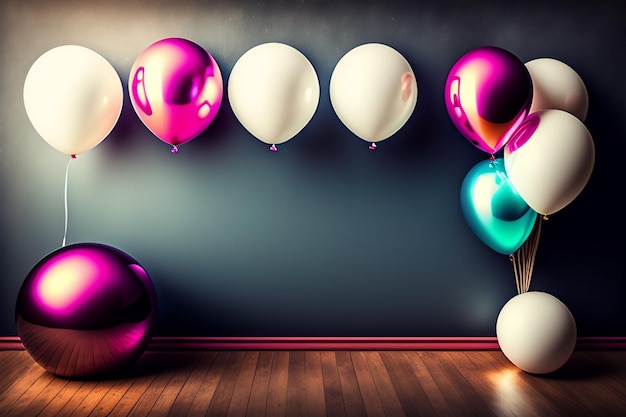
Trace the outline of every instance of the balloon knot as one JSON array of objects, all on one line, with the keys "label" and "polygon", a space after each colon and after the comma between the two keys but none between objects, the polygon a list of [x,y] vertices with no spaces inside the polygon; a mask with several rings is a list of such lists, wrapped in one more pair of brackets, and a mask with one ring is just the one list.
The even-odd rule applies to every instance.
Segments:
[{"label": "balloon knot", "polygon": [[274,144],[272,144],[269,149],[271,150],[269,151],[276,152],[277,152],[278,149],[277,148]]},{"label": "balloon knot", "polygon": [[70,155],[72,159],[76,159],[76,155],[74,154],[72,154]]},{"label": "balloon knot", "polygon": [[495,161],[496,158],[495,157],[492,153],[490,156],[490,159],[492,162]]},{"label": "balloon knot", "polygon": [[542,217],[542,218],[544,221],[548,221],[549,220],[548,215],[544,214]]},{"label": "balloon knot", "polygon": [[173,145],[171,151],[173,153],[178,153],[179,150],[178,150],[177,146]]},{"label": "balloon knot", "polygon": [[370,150],[373,150],[377,148],[377,145],[375,143],[371,143],[369,147]]}]

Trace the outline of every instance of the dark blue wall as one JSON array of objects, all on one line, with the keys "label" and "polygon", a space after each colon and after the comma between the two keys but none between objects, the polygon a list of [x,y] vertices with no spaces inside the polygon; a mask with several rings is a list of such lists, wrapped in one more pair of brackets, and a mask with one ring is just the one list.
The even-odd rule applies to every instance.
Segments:
[{"label": "dark blue wall", "polygon": [[[619,1],[500,2],[400,1],[112,1],[96,7],[88,2],[26,2],[11,0],[0,5],[0,247],[0,335],[15,335],[14,310],[16,296],[23,279],[38,260],[61,245],[64,224],[63,185],[67,157],[53,149],[36,134],[25,113],[21,92],[28,68],[45,51],[61,44],[82,44],[100,53],[114,65],[123,82],[126,96],[121,117],[109,138],[71,164],[69,187],[69,242],[96,241],[115,246],[136,258],[150,273],[159,294],[159,335],[246,336],[493,336],[498,312],[516,292],[511,261],[482,244],[467,226],[460,209],[459,189],[468,169],[488,157],[465,140],[450,122],[443,101],[445,77],[456,59],[472,48],[491,44],[507,49],[526,62],[537,57],[554,57],[576,69],[588,88],[590,103],[586,124],[596,143],[596,165],[591,179],[579,197],[544,224],[531,289],[549,292],[563,301],[573,313],[581,336],[626,335],[626,285],[624,267],[623,163],[626,140],[624,125],[626,10]],[[303,131],[273,154],[237,122],[226,97],[214,123],[175,155],[142,125],[128,101],[127,80],[132,62],[148,44],[168,36],[186,37],[205,47],[219,63],[226,84],[235,61],[252,46],[271,41],[289,43],[308,57],[319,75],[321,94],[318,110]],[[373,151],[343,126],[330,105],[328,86],[333,67],[349,49],[366,42],[383,42],[403,53],[416,74],[420,92],[415,112],[403,128]]]}]

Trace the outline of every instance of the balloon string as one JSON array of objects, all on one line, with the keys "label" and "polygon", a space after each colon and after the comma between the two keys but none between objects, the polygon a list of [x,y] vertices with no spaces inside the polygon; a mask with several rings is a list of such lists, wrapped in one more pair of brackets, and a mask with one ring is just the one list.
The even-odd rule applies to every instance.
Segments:
[{"label": "balloon string", "polygon": [[547,218],[538,215],[535,226],[526,242],[514,253],[509,256],[511,262],[512,260],[515,277],[516,287],[518,294],[524,293],[529,291],[533,272],[534,270],[535,262],[541,231],[542,221]]},{"label": "balloon string", "polygon": [[69,170],[72,160],[76,158],[76,155],[71,155],[71,157],[67,164],[66,169],[65,175],[64,194],[64,231],[62,243],[62,247],[66,246],[66,241],[68,226],[68,184]]}]

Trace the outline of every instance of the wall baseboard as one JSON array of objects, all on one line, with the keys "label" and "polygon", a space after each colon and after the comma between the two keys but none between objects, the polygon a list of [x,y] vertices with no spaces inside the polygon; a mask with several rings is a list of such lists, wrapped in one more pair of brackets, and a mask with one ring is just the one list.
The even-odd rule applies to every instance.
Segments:
[{"label": "wall baseboard", "polygon": [[[154,336],[146,349],[150,351],[226,350],[382,350],[442,350],[457,351],[500,350],[496,337],[164,337]],[[578,337],[575,350],[626,350],[626,337]],[[0,350],[23,350],[24,346],[16,335],[8,337],[0,337]]]}]

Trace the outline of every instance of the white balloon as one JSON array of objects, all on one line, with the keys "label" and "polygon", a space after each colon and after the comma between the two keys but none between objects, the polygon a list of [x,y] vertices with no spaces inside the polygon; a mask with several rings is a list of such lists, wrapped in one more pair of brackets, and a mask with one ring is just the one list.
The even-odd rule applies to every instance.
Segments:
[{"label": "white balloon", "polygon": [[553,214],[571,203],[580,193],[586,185],[592,173],[595,161],[595,146],[591,135],[583,123],[577,117],[563,110],[551,109],[531,113],[504,148],[504,156],[505,168],[510,180],[520,195],[533,210],[544,215]]},{"label": "white balloon", "polygon": [[539,58],[527,62],[525,65],[531,77],[533,86],[533,97],[530,112],[548,109],[558,109],[566,111],[576,116],[582,121],[586,119],[588,108],[588,95],[586,87],[582,79],[570,66],[556,59],[550,58]]},{"label": "white balloon", "polygon": [[97,53],[85,47],[76,45],[64,45],[52,49],[46,52],[35,61],[28,72],[24,83],[23,96],[26,112],[34,128],[45,141],[60,152],[70,155],[77,155],[94,147],[107,137],[117,122],[121,113],[123,100],[123,92],[121,80],[116,71],[107,60]]},{"label": "white balloon", "polygon": [[418,93],[416,78],[407,60],[396,50],[386,45],[378,43],[371,43],[358,46],[346,53],[335,66],[330,81],[330,99],[335,112],[348,129],[363,140],[374,143],[388,138],[399,130],[406,122],[413,112],[416,105]]},{"label": "white balloon", "polygon": [[238,120],[250,133],[263,142],[273,145],[284,143],[300,132],[308,123],[317,109],[320,93],[319,81],[315,70],[309,61],[301,52],[289,45],[273,42],[258,45],[250,49],[239,58],[231,71],[228,83],[228,96],[231,107]]},{"label": "white balloon", "polygon": [[504,355],[517,367],[527,372],[535,374],[545,374],[555,371],[563,366],[569,359],[575,348],[577,334],[576,323],[569,309],[557,298],[544,292],[532,291],[516,295],[506,303],[499,313],[496,324],[496,332],[499,345]]}]

